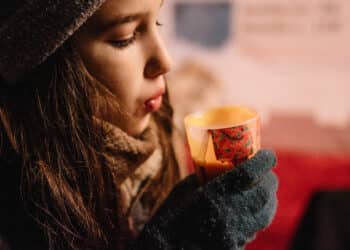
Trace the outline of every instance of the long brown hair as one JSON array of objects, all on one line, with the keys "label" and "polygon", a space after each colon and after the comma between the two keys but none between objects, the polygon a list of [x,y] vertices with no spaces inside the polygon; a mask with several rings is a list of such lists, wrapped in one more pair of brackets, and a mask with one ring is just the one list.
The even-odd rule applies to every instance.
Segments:
[{"label": "long brown hair", "polygon": [[[95,113],[101,106],[101,100],[110,100],[111,93],[100,83],[89,75],[72,41],[68,40],[61,48],[44,63],[14,86],[8,87],[1,82],[0,105],[0,124],[3,129],[0,133],[1,139],[8,138],[15,154],[22,159],[22,181],[21,189],[23,201],[31,214],[43,228],[49,244],[50,249],[109,249],[117,233],[116,224],[117,217],[115,213],[117,207],[116,184],[110,169],[104,165],[99,157],[99,152],[103,142],[101,138],[105,136],[103,130],[95,125],[92,118]],[[172,109],[166,96],[162,109],[153,115],[159,126],[158,132],[163,150],[163,169],[157,179],[160,182],[152,192],[159,198],[155,206],[157,208],[179,177],[178,167],[175,159],[173,146],[170,139],[173,131],[172,114]],[[0,157],[6,157],[2,151]]]}]

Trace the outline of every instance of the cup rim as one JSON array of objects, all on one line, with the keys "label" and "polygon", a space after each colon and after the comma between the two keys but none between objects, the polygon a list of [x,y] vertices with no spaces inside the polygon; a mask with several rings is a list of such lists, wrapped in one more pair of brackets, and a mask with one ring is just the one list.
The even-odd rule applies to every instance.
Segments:
[{"label": "cup rim", "polygon": [[[260,119],[260,115],[259,114],[255,109],[250,107],[251,106],[237,105],[224,105],[220,106],[217,106],[209,108],[204,110],[200,110],[192,113],[187,114],[184,118],[184,121],[186,128],[193,127],[200,129],[208,130],[209,129],[223,129],[228,128],[237,127],[251,123]],[[189,123],[188,119],[195,117],[203,116],[204,114],[208,112],[216,109],[220,109],[221,108],[240,108],[245,109],[251,111],[254,115],[254,117],[239,123],[232,125],[214,125],[210,126],[194,125],[193,124],[189,125]]]}]

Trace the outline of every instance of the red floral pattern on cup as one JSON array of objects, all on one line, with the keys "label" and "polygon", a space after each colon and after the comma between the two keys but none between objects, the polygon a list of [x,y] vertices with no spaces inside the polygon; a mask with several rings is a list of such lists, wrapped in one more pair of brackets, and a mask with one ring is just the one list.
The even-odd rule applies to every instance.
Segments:
[{"label": "red floral pattern on cup", "polygon": [[239,126],[230,128],[216,129],[209,130],[213,140],[215,154],[217,159],[223,161],[231,161],[235,165],[236,165],[248,159],[250,155],[252,155],[254,151],[253,144],[253,137],[251,132],[248,126],[243,125]]}]

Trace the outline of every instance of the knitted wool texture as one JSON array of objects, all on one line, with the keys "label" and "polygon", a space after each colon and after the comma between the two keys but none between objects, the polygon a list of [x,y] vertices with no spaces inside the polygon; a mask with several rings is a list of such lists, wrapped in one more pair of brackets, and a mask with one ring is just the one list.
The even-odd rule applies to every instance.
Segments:
[{"label": "knitted wool texture", "polygon": [[[127,180],[134,177],[135,172],[141,168],[150,166],[144,166],[144,164],[149,161],[151,156],[159,146],[156,133],[157,127],[152,119],[150,125],[139,137],[132,137],[118,127],[105,121],[100,120],[94,116],[94,122],[98,123],[102,126],[106,136],[104,139],[104,145],[101,152],[105,163],[112,171],[114,178],[118,200],[118,207],[116,212],[117,216],[117,222],[118,234],[115,238],[116,249],[125,249],[128,243],[134,236],[134,230],[130,226],[128,218],[129,200],[130,198],[123,187],[123,183]],[[146,207],[153,204],[144,204]],[[139,178],[147,178],[147,176],[143,176]],[[158,162],[154,162],[154,164],[158,164]]]},{"label": "knitted wool texture", "polygon": [[159,210],[145,227],[134,246],[132,250],[171,250],[175,249],[192,250],[214,249],[227,250],[243,250],[246,243],[252,240],[257,232],[270,224],[276,211],[277,203],[276,194],[278,182],[276,175],[271,170],[276,163],[274,152],[266,150],[262,150],[257,153],[255,157],[243,163],[238,167],[216,178],[210,182],[198,188],[195,176],[191,175],[177,185]]},{"label": "knitted wool texture", "polygon": [[21,2],[14,7],[13,13],[0,24],[0,76],[9,83],[18,81],[24,74],[29,72],[44,61],[52,54],[105,2],[105,0],[29,0]]},{"label": "knitted wool texture", "polygon": [[[146,129],[138,138],[132,137],[118,127],[104,121],[103,124],[103,128],[106,134],[106,138],[104,139],[103,156],[104,160],[110,167],[114,169],[116,181],[118,183],[122,183],[127,178],[144,162],[149,158],[156,148],[157,144],[156,131],[156,124],[152,121],[149,128]],[[97,119],[95,117],[95,122],[102,122]]]}]

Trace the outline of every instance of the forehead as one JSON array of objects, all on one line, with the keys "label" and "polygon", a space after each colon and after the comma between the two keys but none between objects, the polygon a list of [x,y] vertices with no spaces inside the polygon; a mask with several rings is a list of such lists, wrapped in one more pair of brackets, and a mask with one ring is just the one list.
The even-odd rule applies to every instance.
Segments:
[{"label": "forehead", "polygon": [[96,22],[98,21],[102,21],[107,19],[111,16],[123,16],[133,14],[142,13],[146,13],[158,10],[163,0],[107,0],[101,7],[94,15],[91,19]]},{"label": "forehead", "polygon": [[138,16],[151,15],[157,12],[162,4],[164,0],[107,0],[101,7],[98,11],[96,11],[92,17],[90,17],[81,30],[85,30],[98,35],[108,30],[112,27],[119,23],[121,19],[128,20],[130,19],[124,17],[133,16]]}]

